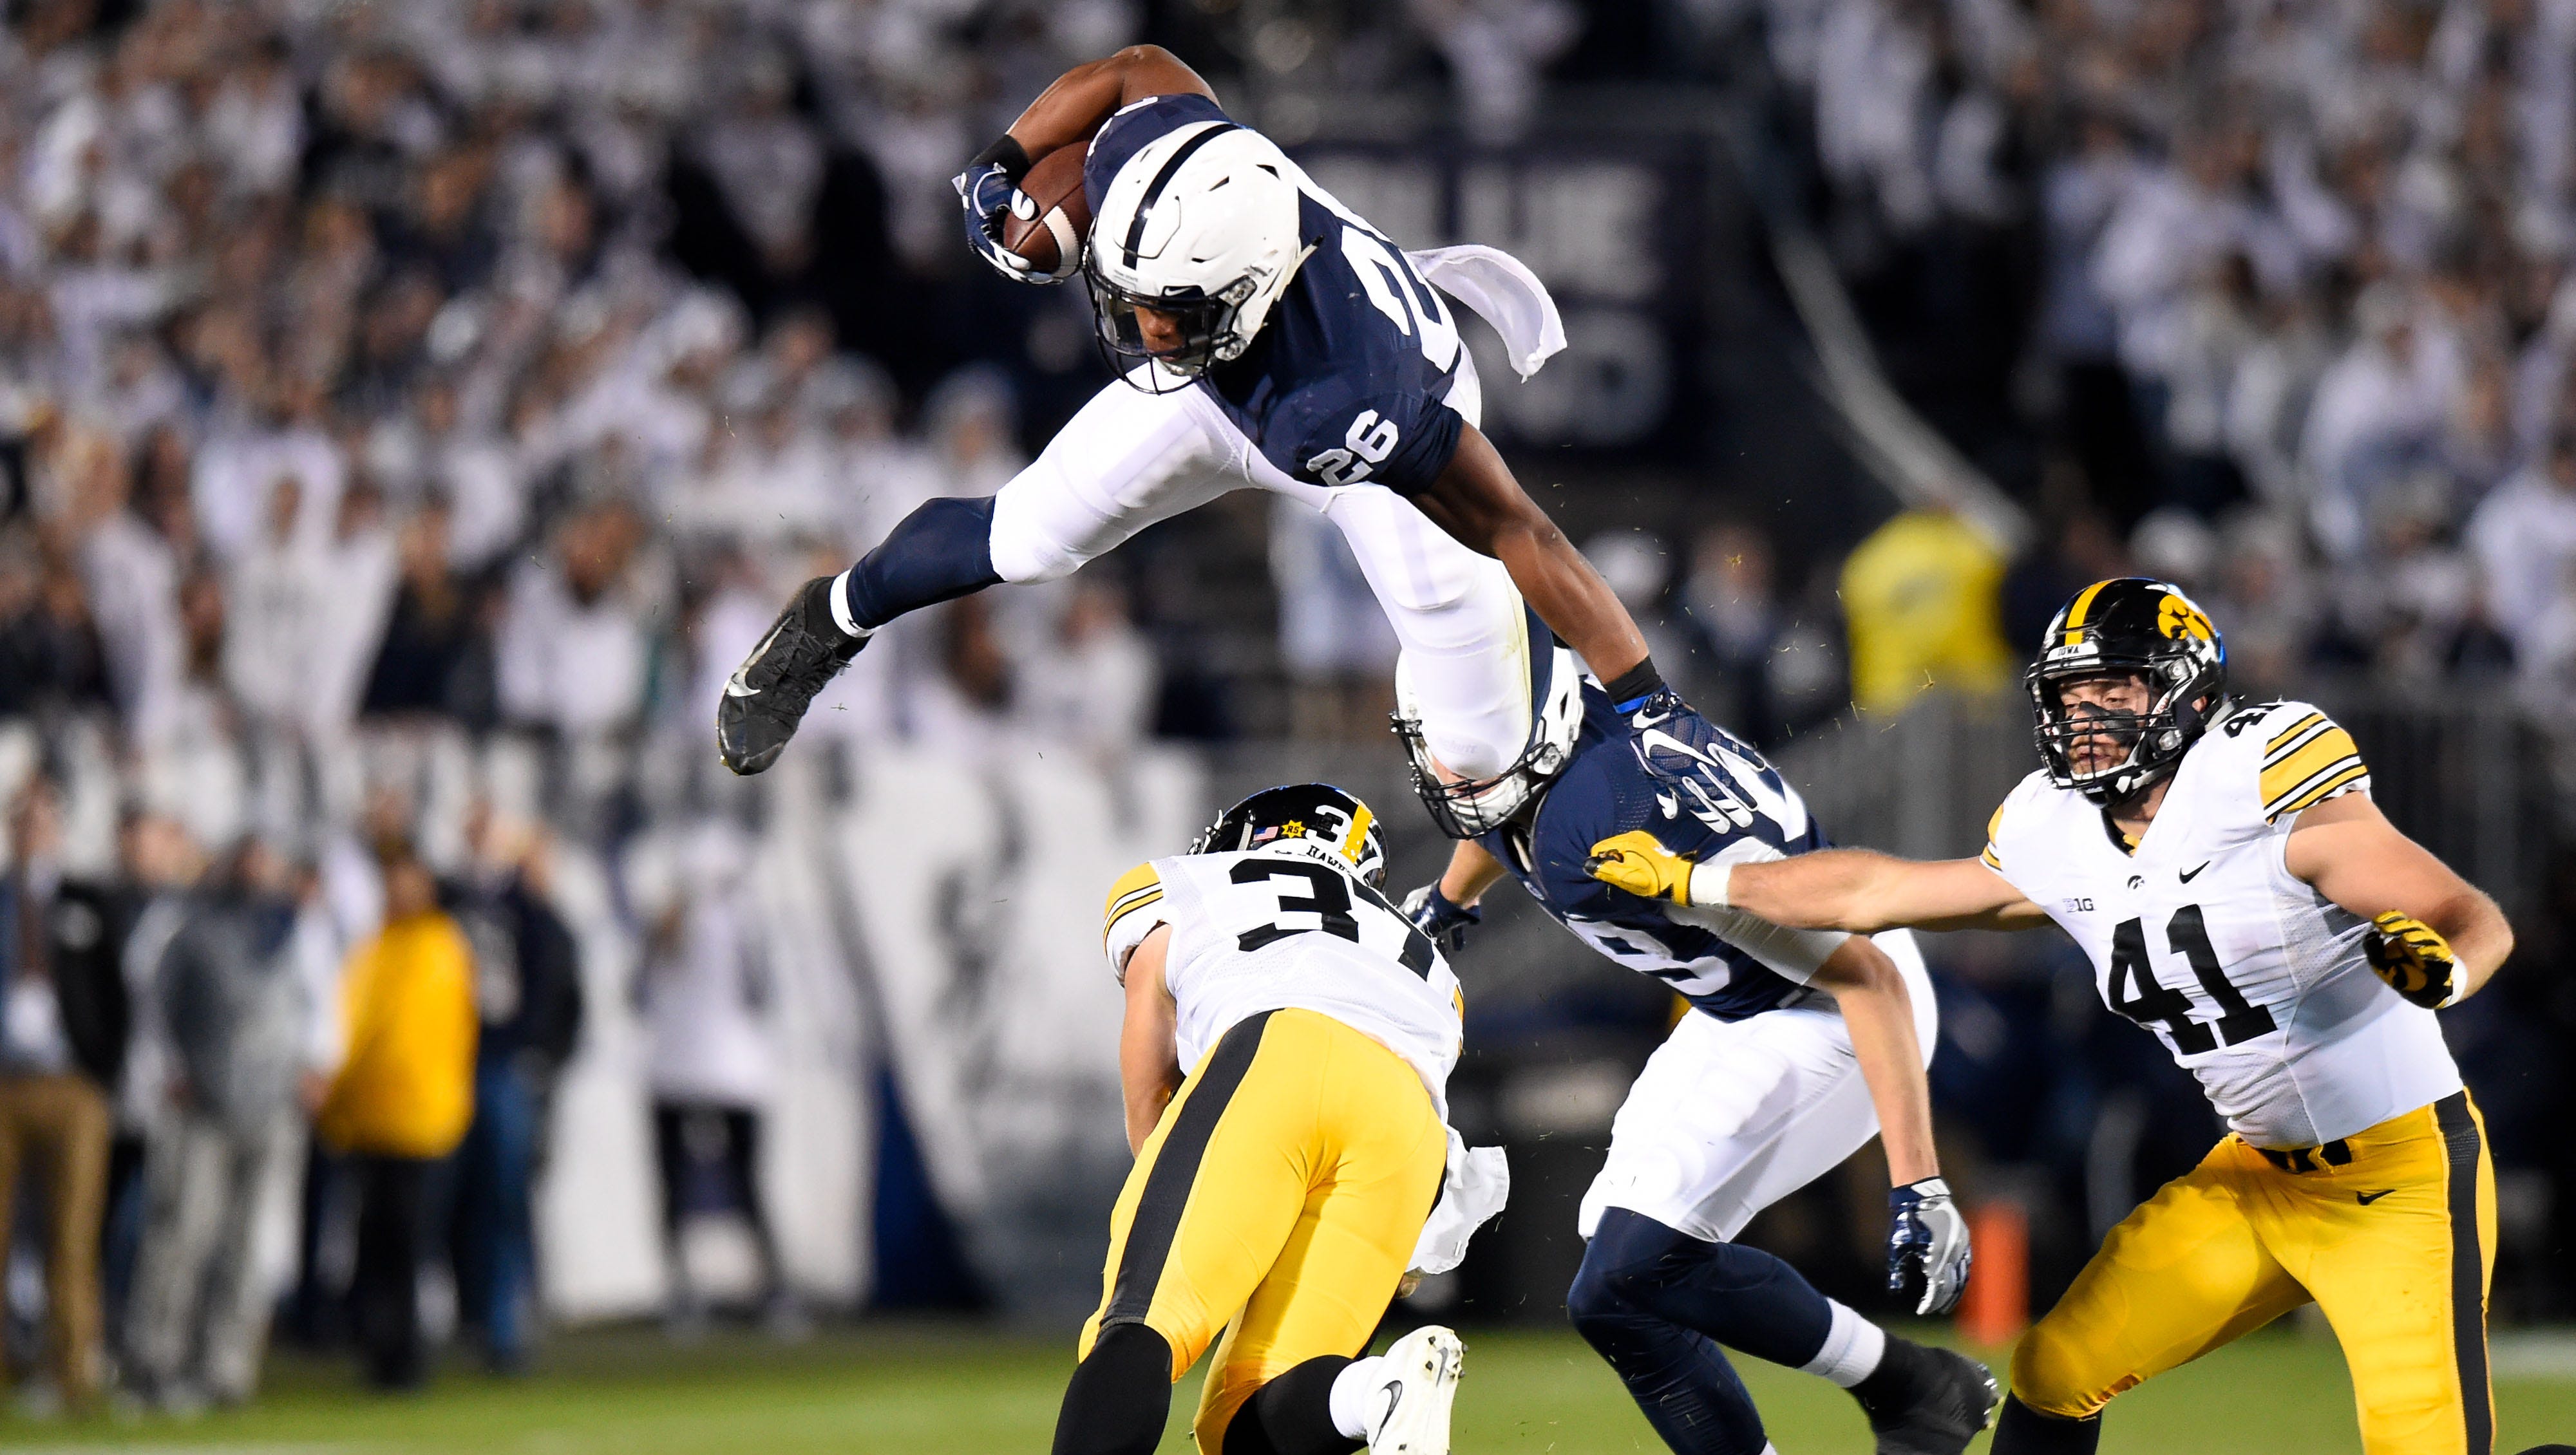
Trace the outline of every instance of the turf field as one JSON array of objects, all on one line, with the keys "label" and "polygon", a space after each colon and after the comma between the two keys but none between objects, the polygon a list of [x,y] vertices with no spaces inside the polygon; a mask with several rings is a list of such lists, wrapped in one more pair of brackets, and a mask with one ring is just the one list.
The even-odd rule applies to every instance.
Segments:
[{"label": "turf field", "polygon": [[[258,1408],[185,1421],[133,1417],[39,1424],[0,1416],[0,1444],[18,1448],[222,1449],[229,1455],[356,1449],[465,1451],[485,1455],[634,1455],[725,1450],[844,1455],[1045,1451],[1068,1358],[1062,1344],[1012,1341],[955,1329],[870,1327],[783,1348],[751,1336],[719,1336],[682,1351],[647,1329],[589,1333],[557,1339],[540,1374],[515,1382],[451,1373],[426,1396],[381,1400],[356,1392],[340,1366],[284,1359]],[[2115,1452],[2340,1452],[2357,1450],[2348,1383],[2331,1341],[2274,1330],[2123,1397],[2110,1419],[2103,1450]],[[1455,1441],[1460,1455],[1510,1451],[1582,1455],[1661,1450],[1612,1376],[1570,1334],[1472,1331]],[[2576,1342],[2499,1347],[2500,1452],[2576,1435]],[[1866,1430],[1848,1399],[1812,1378],[1749,1363],[1745,1370],[1783,1455],[1867,1451]],[[1191,1381],[1177,1396],[1169,1450],[1184,1450]]]}]

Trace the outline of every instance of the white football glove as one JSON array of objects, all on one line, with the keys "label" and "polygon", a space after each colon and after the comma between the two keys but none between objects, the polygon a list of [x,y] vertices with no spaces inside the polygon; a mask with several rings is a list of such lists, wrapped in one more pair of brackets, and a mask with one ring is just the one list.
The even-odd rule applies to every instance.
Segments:
[{"label": "white football glove", "polygon": [[1889,1291],[1916,1300],[1916,1315],[1944,1314],[1956,1305],[1968,1281],[1973,1253],[1968,1228],[1943,1179],[1935,1177],[1890,1190],[1891,1226],[1888,1248]]}]

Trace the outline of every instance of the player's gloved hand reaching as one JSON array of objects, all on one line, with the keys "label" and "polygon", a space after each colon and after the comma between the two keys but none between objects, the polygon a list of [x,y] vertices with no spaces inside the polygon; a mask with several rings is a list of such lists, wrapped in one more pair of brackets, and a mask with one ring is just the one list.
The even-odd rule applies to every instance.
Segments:
[{"label": "player's gloved hand reaching", "polygon": [[2373,971],[2399,995],[2414,1004],[2429,1009],[2441,1009],[2456,1001],[2461,983],[2457,958],[2445,937],[2420,920],[2395,910],[2377,914],[2364,942],[2364,952]]},{"label": "player's gloved hand reaching", "polygon": [[1417,888],[1405,897],[1401,905],[1404,915],[1445,953],[1454,952],[1464,944],[1468,928],[1481,923],[1481,909],[1476,906],[1461,906],[1449,900],[1441,891],[1438,881]]},{"label": "player's gloved hand reaching", "polygon": [[1943,1179],[1937,1177],[1890,1189],[1891,1225],[1888,1249],[1888,1291],[1914,1301],[1916,1315],[1936,1315],[1951,1311],[1962,1295],[1970,1274],[1972,1251],[1967,1225]]},{"label": "player's gloved hand reaching", "polygon": [[1007,134],[975,158],[951,181],[963,205],[966,235],[970,250],[1003,276],[1020,282],[1041,283],[1056,281],[1038,274],[1030,261],[1002,246],[1002,220],[1016,209],[1023,218],[1035,218],[1035,203],[1018,190],[1019,180],[1026,175],[1032,163],[1024,148]]},{"label": "player's gloved hand reaching", "polygon": [[1695,862],[1672,852],[1651,834],[1642,830],[1632,830],[1595,843],[1585,863],[1585,872],[1596,879],[1644,898],[1666,900],[1685,907],[1692,903],[1690,888]]}]

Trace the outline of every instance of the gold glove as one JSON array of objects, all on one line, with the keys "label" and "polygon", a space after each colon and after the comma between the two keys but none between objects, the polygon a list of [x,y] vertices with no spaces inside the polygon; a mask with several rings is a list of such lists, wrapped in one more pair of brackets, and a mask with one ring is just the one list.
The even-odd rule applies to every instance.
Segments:
[{"label": "gold glove", "polygon": [[2457,956],[2441,934],[2419,920],[2394,910],[2376,916],[2364,942],[2365,954],[2375,973],[2405,1000],[2428,1009],[2439,1009],[2455,1001],[2459,981]]},{"label": "gold glove", "polygon": [[1671,852],[1649,832],[1634,830],[1595,842],[1584,868],[1591,877],[1644,898],[1660,899],[1684,906],[1690,905],[1690,880],[1696,862]]}]

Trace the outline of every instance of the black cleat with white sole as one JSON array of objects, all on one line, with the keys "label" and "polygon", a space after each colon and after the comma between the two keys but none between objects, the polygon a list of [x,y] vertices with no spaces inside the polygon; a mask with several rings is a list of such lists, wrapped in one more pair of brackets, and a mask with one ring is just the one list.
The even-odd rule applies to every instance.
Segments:
[{"label": "black cleat with white sole", "polygon": [[1879,1369],[1851,1391],[1862,1405],[1875,1435],[1877,1455],[1960,1455],[1974,1436],[1990,1425],[2002,1395],[1996,1379],[1983,1364],[1951,1351],[1927,1347],[1889,1335]]},{"label": "black cleat with white sole", "polygon": [[806,583],[782,611],[760,643],[727,682],[716,713],[719,754],[724,765],[738,775],[756,775],[772,765],[795,734],[814,696],[858,654],[868,639],[844,634],[832,618],[828,594],[835,578],[818,577]]}]

